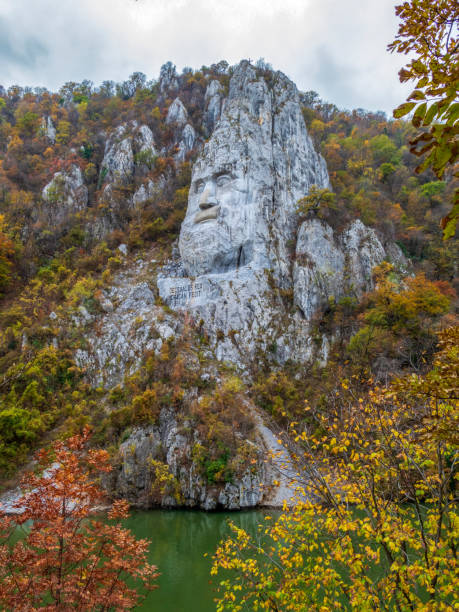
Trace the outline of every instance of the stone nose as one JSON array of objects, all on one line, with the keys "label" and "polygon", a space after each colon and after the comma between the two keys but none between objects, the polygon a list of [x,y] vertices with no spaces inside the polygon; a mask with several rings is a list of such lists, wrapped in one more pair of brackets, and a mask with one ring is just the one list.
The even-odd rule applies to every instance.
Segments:
[{"label": "stone nose", "polygon": [[212,207],[218,204],[215,194],[214,189],[206,186],[202,193],[199,201],[199,205],[200,209],[204,210]]}]

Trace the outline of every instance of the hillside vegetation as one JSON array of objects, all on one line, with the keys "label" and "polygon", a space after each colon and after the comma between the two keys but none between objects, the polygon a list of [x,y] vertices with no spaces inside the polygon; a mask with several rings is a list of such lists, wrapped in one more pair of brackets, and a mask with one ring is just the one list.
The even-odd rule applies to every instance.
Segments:
[{"label": "hillside vegetation", "polygon": [[[110,447],[118,445],[134,423],[154,423],[162,405],[170,402],[184,411],[195,425],[201,427],[207,446],[198,450],[204,476],[210,481],[230,479],[232,473],[256,460],[234,437],[234,421],[245,436],[251,427],[240,415],[240,394],[245,392],[282,427],[294,420],[323,427],[323,417],[334,409],[345,385],[364,393],[370,379],[385,382],[395,374],[410,372],[423,373],[432,361],[437,341],[436,332],[457,322],[454,312],[457,296],[457,241],[443,242],[439,222],[449,209],[454,186],[447,176],[440,182],[431,173],[414,174],[418,160],[408,151],[413,129],[409,123],[362,110],[345,111],[321,100],[314,91],[301,94],[302,109],[308,131],[326,160],[335,197],[321,199],[313,213],[337,230],[356,217],[399,246],[407,259],[407,275],[404,279],[386,262],[374,271],[377,287],[360,301],[348,297],[333,303],[313,321],[318,338],[326,330],[335,340],[328,364],[275,366],[268,358],[255,365],[249,382],[232,379],[234,373],[218,369],[225,381],[217,389],[209,382],[209,399],[196,405],[186,397],[191,385],[205,386],[200,376],[204,360],[198,359],[195,369],[188,367],[207,340],[198,322],[187,322],[182,337],[168,342],[158,358],[146,353],[141,368],[108,396],[101,386],[90,385],[84,371],[76,365],[75,353],[84,343],[84,332],[72,326],[73,318],[101,311],[101,290],[111,285],[115,274],[146,255],[161,264],[169,258],[185,214],[193,160],[213,129],[205,99],[209,82],[217,80],[225,93],[232,70],[225,61],[211,66],[176,74],[172,64],[163,67],[161,80],[148,82],[143,74],[135,73],[124,83],[66,83],[58,92],[14,86],[0,92],[0,472],[4,483],[24,462],[32,450],[52,436],[68,435],[90,422],[95,430],[94,442]],[[107,168],[102,165],[107,138],[122,124],[148,126],[154,137],[156,154],[137,149],[132,174],[106,194]],[[168,111],[177,96],[182,101],[196,136],[195,147],[180,156],[174,122],[167,121]],[[55,184],[43,193],[55,175],[80,171],[86,195],[82,206],[73,207]],[[161,187],[133,206],[133,195],[150,181]],[[175,482],[157,466],[156,479],[164,478],[172,491]],[[273,72],[261,62],[256,69],[269,80]],[[313,407],[313,412],[303,413],[305,397]]]}]

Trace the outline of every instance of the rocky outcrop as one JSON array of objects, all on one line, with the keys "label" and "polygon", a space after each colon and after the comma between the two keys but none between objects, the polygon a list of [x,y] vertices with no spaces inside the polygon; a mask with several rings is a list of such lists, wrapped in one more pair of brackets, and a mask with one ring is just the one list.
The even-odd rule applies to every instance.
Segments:
[{"label": "rocky outcrop", "polygon": [[151,179],[147,179],[147,181],[141,184],[139,188],[135,192],[132,198],[132,202],[134,206],[140,206],[149,200],[150,200],[161,195],[165,187],[167,180],[162,174],[159,178],[154,181]]},{"label": "rocky outcrop", "polygon": [[296,247],[296,259],[293,271],[294,287],[294,301],[307,321],[317,312],[325,308],[332,299],[336,301],[346,295],[358,298],[365,292],[373,288],[372,269],[386,258],[386,252],[374,230],[365,226],[360,220],[353,221],[338,237],[325,222],[316,218],[305,221],[299,229]]},{"label": "rocky outcrop", "polygon": [[144,125],[138,126],[137,122],[134,121],[118,126],[106,141],[104,156],[101,166],[101,181],[110,184],[124,184],[128,182],[132,179],[134,172],[135,164],[142,165],[144,157],[154,158],[157,154],[155,146],[153,134],[148,126]]},{"label": "rocky outcrop", "polygon": [[134,155],[132,147],[132,140],[128,133],[129,127],[126,125],[120,125],[110,136],[106,143],[104,156],[101,167],[101,174],[102,180],[109,182],[125,182],[132,177],[134,169]]},{"label": "rocky outcrop", "polygon": [[174,124],[179,127],[183,127],[187,123],[188,119],[188,114],[183,104],[179,98],[176,98],[172,103],[168,110],[166,118],[166,124]]},{"label": "rocky outcrop", "polygon": [[[198,507],[207,511],[222,508],[234,510],[259,506],[280,507],[285,503],[293,505],[296,495],[295,487],[290,482],[297,474],[287,450],[268,428],[253,407],[247,406],[247,410],[253,412],[256,427],[254,441],[244,441],[255,453],[256,459],[241,474],[233,476],[229,483],[211,483],[205,478],[199,465],[193,458],[193,448],[201,442],[196,432],[190,433],[190,427],[186,422],[181,427],[172,408],[164,408],[161,412],[158,425],[135,428],[129,436],[120,446],[118,469],[113,475],[111,488],[137,506],[148,507],[158,504],[167,507],[182,505],[189,507]],[[162,491],[157,488],[157,465],[165,467],[170,480]]]},{"label": "rocky outcrop", "polygon": [[189,152],[193,150],[197,139],[196,133],[192,125],[188,121],[188,114],[185,107],[178,97],[172,103],[168,110],[165,123],[172,126],[174,133],[174,145],[175,151],[174,158],[178,163],[182,163]]},{"label": "rocky outcrop", "polygon": [[335,236],[331,227],[315,218],[302,224],[299,230],[296,248],[296,259],[294,267],[294,302],[300,308],[305,319],[309,319],[320,308],[325,307],[330,296],[338,295],[342,290],[344,263],[344,255],[340,247],[335,240]]},{"label": "rocky outcrop", "polygon": [[[263,458],[260,452],[257,468],[248,470],[238,478],[221,486],[209,483],[202,473],[197,464],[193,462],[192,453],[193,446],[200,441],[195,435],[191,436],[178,426],[174,413],[169,409],[162,409],[158,426],[135,429],[129,437],[120,447],[120,465],[114,486],[118,493],[137,505],[148,507],[157,504],[168,507],[180,505],[208,510],[214,510],[218,508],[237,509],[258,506],[263,499]],[[157,477],[155,473],[158,463],[164,465],[172,478],[170,484],[161,491],[156,490],[155,483]]]},{"label": "rocky outcrop", "polygon": [[[99,184],[102,188],[101,200],[105,206],[104,213],[97,218],[96,222],[87,227],[87,231],[95,239],[101,239],[110,232],[123,226],[122,220],[130,209],[143,203],[155,196],[164,185],[163,181],[158,181],[156,186],[151,179],[145,180],[154,164],[157,153],[154,137],[150,128],[146,124],[139,125],[137,121],[130,121],[119,126],[106,138],[103,158],[99,178]],[[140,179],[144,181],[131,196],[132,186]]]},{"label": "rocky outcrop", "polygon": [[375,231],[363,224],[360,220],[356,220],[347,227],[343,232],[341,240],[347,263],[347,269],[344,274],[348,273],[350,278],[346,278],[350,288],[359,296],[364,292],[373,288],[372,271],[373,267],[379,264],[382,260],[386,258],[386,252]]},{"label": "rocky outcrop", "polygon": [[155,183],[150,179],[145,183],[144,183],[137,189],[133,195],[132,200],[133,204],[137,206],[142,204],[154,197],[154,196],[157,191],[155,187]]},{"label": "rocky outcrop", "polygon": [[195,145],[197,139],[196,134],[194,128],[190,124],[186,124],[182,132],[180,140],[178,144],[178,149],[175,158],[178,162],[183,162],[187,154],[192,151]]},{"label": "rocky outcrop", "polygon": [[219,81],[213,79],[209,84],[206,90],[205,97],[206,106],[203,121],[205,127],[208,134],[211,134],[221,115],[223,100],[223,89]]},{"label": "rocky outcrop", "polygon": [[134,147],[138,153],[150,152],[153,156],[157,154],[153,134],[150,128],[146,125],[141,125],[136,131],[134,135]]},{"label": "rocky outcrop", "polygon": [[50,116],[46,116],[48,117],[43,117],[41,127],[42,130],[51,143],[54,144],[56,139],[56,130],[54,126],[53,122]]},{"label": "rocky outcrop", "polygon": [[43,188],[42,195],[45,213],[48,215],[49,221],[53,226],[62,224],[70,216],[85,208],[88,203],[88,190],[84,183],[83,176],[80,168],[74,163],[68,171],[64,171],[55,173],[51,181]]},{"label": "rocky outcrop", "polygon": [[[138,368],[145,351],[153,351],[158,354],[164,342],[176,334],[181,325],[176,317],[165,314],[163,308],[155,304],[155,297],[148,283],[149,273],[149,265],[141,261],[126,272],[119,274],[110,288],[98,295],[98,301],[101,312],[93,314],[80,312],[74,317],[74,324],[82,330],[86,328],[85,336],[86,340],[85,347],[77,350],[76,355],[77,364],[85,371],[87,377],[94,386],[103,386],[108,389],[122,382],[126,374],[132,373]],[[88,326],[98,321],[98,334],[91,333]]]}]

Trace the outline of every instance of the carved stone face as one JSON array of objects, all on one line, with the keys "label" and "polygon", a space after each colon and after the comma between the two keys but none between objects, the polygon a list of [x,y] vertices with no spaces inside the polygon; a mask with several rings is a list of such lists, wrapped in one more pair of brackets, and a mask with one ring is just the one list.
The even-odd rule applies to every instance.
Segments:
[{"label": "carved stone face", "polygon": [[254,216],[256,207],[255,194],[251,188],[249,175],[241,166],[240,162],[217,164],[213,166],[201,163],[195,169],[190,189],[187,213],[181,229],[180,242],[180,250],[183,262],[188,273],[194,275],[225,271],[247,264],[252,258]]},{"label": "carved stone face", "polygon": [[233,74],[220,119],[194,165],[186,216],[182,225],[179,244],[181,257],[187,274],[191,276],[225,272],[250,264],[251,269],[263,270],[282,265],[284,276],[288,271],[286,244],[293,236],[295,221],[295,203],[308,192],[311,185],[328,186],[328,177],[324,163],[315,151],[306,131],[295,86],[285,77],[275,76],[275,85],[270,91],[263,77],[258,78],[254,69],[246,62],[242,62]]}]

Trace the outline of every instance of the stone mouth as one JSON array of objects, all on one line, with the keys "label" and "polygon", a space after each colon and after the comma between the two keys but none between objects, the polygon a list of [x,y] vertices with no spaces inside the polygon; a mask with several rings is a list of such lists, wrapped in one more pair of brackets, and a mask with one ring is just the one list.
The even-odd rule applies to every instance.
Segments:
[{"label": "stone mouth", "polygon": [[220,208],[218,205],[207,209],[205,209],[197,213],[194,218],[194,223],[196,224],[204,222],[209,220],[216,219]]}]

